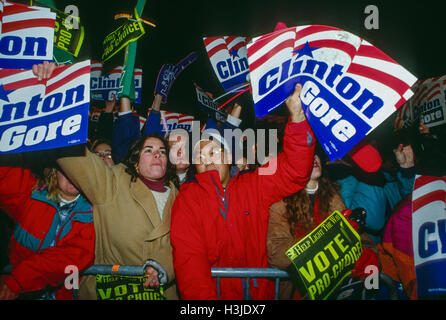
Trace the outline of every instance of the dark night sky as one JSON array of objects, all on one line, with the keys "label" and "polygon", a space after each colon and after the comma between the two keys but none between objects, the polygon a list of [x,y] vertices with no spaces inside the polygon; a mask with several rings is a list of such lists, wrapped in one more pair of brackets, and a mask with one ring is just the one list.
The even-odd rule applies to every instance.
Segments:
[{"label": "dark night sky", "polygon": [[[442,75],[446,74],[446,64],[443,52],[445,37],[442,33],[444,26],[443,8],[438,1],[427,0],[423,1],[378,0],[368,1],[361,0],[353,1],[342,0],[336,1],[315,0],[309,1],[287,1],[241,0],[236,2],[226,1],[186,1],[148,0],[142,16],[157,25],[156,29],[146,26],[146,34],[138,41],[137,67],[143,67],[143,103],[139,108],[144,109],[150,106],[153,95],[153,87],[161,65],[167,63],[175,63],[192,51],[197,52],[198,58],[176,81],[169,96],[169,104],[161,109],[203,117],[198,111],[193,81],[217,96],[224,93],[212,69],[202,41],[202,36],[236,35],[254,37],[273,31],[277,21],[283,21],[288,27],[307,24],[319,24],[336,26],[351,32],[364,38],[382,50],[421,79]],[[107,33],[111,32],[116,25],[112,18],[116,13],[133,10],[136,0],[119,1],[89,0],[56,0],[57,8],[62,9],[67,4],[74,4],[78,6],[82,23],[85,27],[86,36],[79,58],[83,60],[88,58],[99,59],[102,52],[102,41]],[[364,26],[365,15],[364,10],[368,4],[376,5],[379,10],[379,30],[366,30]],[[241,115],[249,123],[253,118],[253,112],[249,94],[245,94],[241,101],[246,107]],[[122,54],[112,60],[117,64],[122,64],[123,58]]]}]

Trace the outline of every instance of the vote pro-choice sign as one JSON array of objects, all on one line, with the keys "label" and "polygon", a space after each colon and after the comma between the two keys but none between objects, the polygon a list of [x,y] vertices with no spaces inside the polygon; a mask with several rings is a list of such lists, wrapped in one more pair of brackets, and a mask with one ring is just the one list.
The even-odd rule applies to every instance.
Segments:
[{"label": "vote pro-choice sign", "polygon": [[33,64],[39,64],[45,61],[52,61],[53,55],[54,29],[56,14],[51,12],[50,9],[19,4],[4,1],[0,1],[0,19],[1,23],[0,36],[0,68],[15,69],[31,69]]},{"label": "vote pro-choice sign", "polygon": [[31,70],[4,69],[0,70],[0,153],[14,153],[57,148],[86,142],[87,134],[89,104],[90,60],[57,68],[49,79],[39,81]]},{"label": "vote pro-choice sign", "polygon": [[227,36],[221,36],[217,37],[207,37],[203,38],[204,44],[208,54],[212,66],[221,84],[226,92],[233,91],[241,87],[244,83],[249,82],[249,69],[247,55],[246,44],[249,39],[245,37]]},{"label": "vote pro-choice sign", "polygon": [[[108,73],[102,76],[102,70],[103,66],[102,63],[96,61],[92,61],[91,69],[90,88],[91,99],[101,101],[110,101],[113,99],[112,95],[117,96],[120,84],[120,80],[122,72],[123,66],[118,66]],[[135,95],[135,104],[141,104],[142,80],[142,69],[135,68],[134,71]]]},{"label": "vote pro-choice sign", "polygon": [[366,41],[348,32],[329,26],[310,25],[284,29],[254,39],[247,45],[251,84],[256,116],[261,118],[282,104],[293,91],[298,81],[303,87],[300,97],[305,114],[312,128],[331,161],[341,158],[363,138],[387,118],[413,94],[410,88],[415,82],[416,78],[384,53]]}]

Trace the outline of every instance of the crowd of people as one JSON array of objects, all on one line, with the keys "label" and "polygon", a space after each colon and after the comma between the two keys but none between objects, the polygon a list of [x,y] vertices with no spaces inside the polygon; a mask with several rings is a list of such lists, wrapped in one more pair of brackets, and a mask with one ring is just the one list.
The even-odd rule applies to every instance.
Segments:
[{"label": "crowd of people", "polygon": [[[285,103],[289,116],[282,135],[278,137],[280,148],[263,163],[247,164],[247,150],[256,150],[256,146],[243,142],[233,144],[224,139],[223,129],[236,129],[240,124],[241,105],[235,103],[224,124],[209,118],[205,127],[209,134],[193,145],[188,132],[176,131],[163,135],[160,110],[165,93],[155,91],[153,103],[143,129],[128,97],[106,102],[98,121],[89,127],[89,144],[52,153],[53,161],[44,166],[27,166],[26,155],[16,155],[0,159],[0,208],[2,212],[1,235],[10,234],[9,246],[2,247],[2,266],[12,265],[11,272],[0,277],[0,299],[72,299],[72,292],[65,286],[66,266],[75,265],[81,273],[91,265],[143,265],[146,274],[145,287],[152,288],[163,287],[165,299],[242,299],[249,284],[249,299],[274,299],[274,282],[269,279],[256,279],[222,278],[218,289],[211,268],[276,268],[292,272],[292,263],[285,253],[290,247],[308,234],[334,211],[361,209],[366,212],[366,221],[360,232],[362,253],[350,276],[364,281],[366,267],[372,265],[392,276],[393,280],[401,284],[403,296],[416,299],[416,283],[413,264],[410,260],[399,261],[382,242],[391,243],[396,223],[407,203],[412,191],[416,173],[427,169],[436,158],[437,168],[431,175],[443,175],[439,150],[441,135],[415,133],[395,135],[395,144],[390,153],[380,149],[380,141],[368,141],[363,150],[362,160],[347,156],[335,162],[328,161],[304,115],[299,96],[302,87],[298,85]],[[307,299],[291,277],[280,284],[279,298],[284,299]],[[97,299],[95,276],[81,276],[79,299]],[[34,69],[36,76],[48,77],[55,68],[54,64],[45,64]],[[273,163],[277,166],[271,174],[260,174],[261,169]],[[243,148],[242,157],[235,159],[234,145]],[[371,165],[377,169],[367,170]]]}]

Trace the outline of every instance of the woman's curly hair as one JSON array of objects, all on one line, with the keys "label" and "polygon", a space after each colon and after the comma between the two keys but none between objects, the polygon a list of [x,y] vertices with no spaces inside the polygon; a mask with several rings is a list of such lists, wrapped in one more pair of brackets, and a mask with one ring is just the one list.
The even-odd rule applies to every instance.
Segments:
[{"label": "woman's curly hair", "polygon": [[169,182],[173,182],[176,187],[179,188],[179,180],[177,175],[175,169],[174,165],[170,162],[169,157],[169,152],[168,143],[166,139],[162,135],[158,133],[153,133],[142,136],[132,144],[126,157],[123,163],[128,167],[124,170],[131,176],[131,182],[135,182],[139,175],[137,170],[137,166],[139,162],[141,152],[144,146],[145,142],[148,138],[155,138],[160,140],[163,144],[166,149],[166,153],[168,158],[167,164],[166,173],[164,177],[165,181],[165,186],[169,186]]},{"label": "woman's curly hair", "polygon": [[[309,196],[305,188],[296,193],[283,199],[286,205],[287,214],[286,214],[290,227],[290,231],[293,235],[298,225],[304,233],[308,233],[313,230],[313,218],[314,210]],[[318,181],[318,189],[315,194],[315,197],[319,199],[319,211],[324,219],[331,213],[328,212],[330,204],[330,201],[335,194],[338,193],[339,187],[337,183],[332,181],[324,175],[322,170],[322,174]]]}]

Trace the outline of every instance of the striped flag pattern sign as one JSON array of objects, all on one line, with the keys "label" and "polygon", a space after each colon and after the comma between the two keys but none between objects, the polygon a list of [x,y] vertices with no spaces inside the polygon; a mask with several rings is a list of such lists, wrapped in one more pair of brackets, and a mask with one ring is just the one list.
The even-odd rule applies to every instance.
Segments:
[{"label": "striped flag pattern sign", "polygon": [[[117,96],[122,71],[123,67],[121,66],[116,67],[108,73],[103,76],[102,73],[103,64],[97,61],[92,61],[91,70],[91,84],[90,86],[91,92],[90,92],[92,100],[104,101],[111,101],[113,95]],[[142,84],[142,69],[136,67],[134,70],[135,94],[135,104],[141,104]]]},{"label": "striped flag pattern sign", "polygon": [[[193,116],[172,112],[161,110],[161,121],[162,135],[165,136],[171,131],[175,129],[180,128],[184,129],[192,133],[192,129],[194,118]],[[151,110],[149,107],[148,114],[150,114]]]},{"label": "striped flag pattern sign", "polygon": [[38,80],[31,70],[4,69],[0,70],[0,153],[13,153],[49,149],[84,143],[86,142],[88,121],[89,105],[90,60],[57,68],[49,79]]},{"label": "striped flag pattern sign", "polygon": [[422,121],[428,127],[434,127],[446,123],[446,74],[444,76],[426,79],[421,81],[417,81],[412,88],[414,94],[412,98],[406,102],[399,112],[395,124],[396,129],[409,126],[415,121]]},{"label": "striped flag pattern sign", "polygon": [[413,245],[414,259],[417,282],[417,293],[419,297],[446,295],[446,274],[444,271],[446,268],[446,178],[423,176],[417,176],[415,182],[412,198],[412,223]]},{"label": "striped flag pattern sign", "polygon": [[41,63],[44,61],[52,61],[53,55],[54,29],[56,14],[51,12],[50,9],[2,1],[0,4],[0,19],[1,23],[0,30],[0,68],[17,69],[31,69],[32,65]]},{"label": "striped flag pattern sign", "polygon": [[204,44],[214,71],[219,81],[226,92],[235,91],[250,80],[248,79],[249,72],[246,45],[249,40],[247,37],[231,36],[221,36],[219,37],[207,37],[203,38]]},{"label": "striped flag pattern sign", "polygon": [[314,25],[287,28],[255,38],[247,46],[252,92],[256,116],[261,118],[283,104],[298,82],[304,86],[301,95],[302,103],[307,119],[331,161],[341,158],[361,140],[407,101],[413,94],[410,88],[418,79],[380,50],[363,39],[349,32],[329,26]]}]

